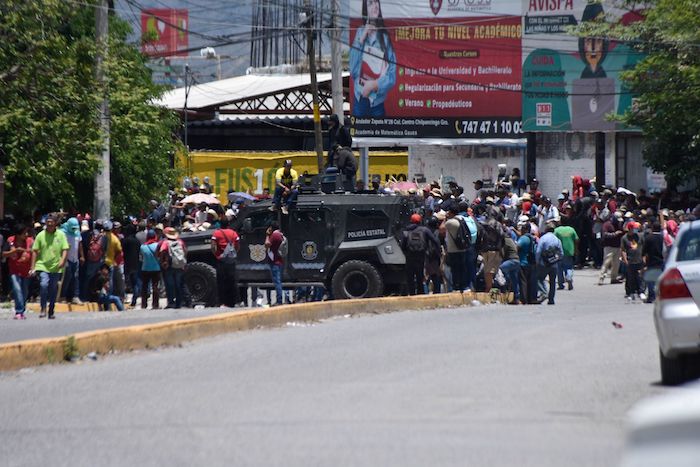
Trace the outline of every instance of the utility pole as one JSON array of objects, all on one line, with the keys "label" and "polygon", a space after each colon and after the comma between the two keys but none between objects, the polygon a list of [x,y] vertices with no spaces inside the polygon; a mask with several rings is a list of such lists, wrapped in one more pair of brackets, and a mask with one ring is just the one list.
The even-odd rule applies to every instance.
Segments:
[{"label": "utility pole", "polygon": [[94,203],[94,214],[96,219],[109,219],[111,215],[110,146],[110,122],[109,99],[107,88],[105,67],[108,51],[108,0],[100,0],[95,10],[96,40],[97,45],[96,62],[96,78],[102,97],[99,110],[99,119],[101,142],[100,164],[95,178]]},{"label": "utility pole", "polygon": [[188,98],[192,83],[189,79],[190,71],[190,67],[186,62],[185,67],[185,89],[184,112],[184,143],[187,162],[188,170],[188,176],[191,176],[191,165],[189,152],[188,137]]},{"label": "utility pole", "polygon": [[307,39],[307,52],[309,63],[312,95],[315,143],[315,148],[317,155],[318,172],[322,174],[324,163],[323,146],[319,104],[319,98],[314,47],[313,12],[310,5],[310,0],[305,0]]},{"label": "utility pole", "polygon": [[338,116],[340,124],[344,126],[343,93],[342,68],[342,60],[340,42],[339,13],[340,9],[340,0],[332,0],[332,20],[331,43],[331,50],[332,94],[333,112]]}]

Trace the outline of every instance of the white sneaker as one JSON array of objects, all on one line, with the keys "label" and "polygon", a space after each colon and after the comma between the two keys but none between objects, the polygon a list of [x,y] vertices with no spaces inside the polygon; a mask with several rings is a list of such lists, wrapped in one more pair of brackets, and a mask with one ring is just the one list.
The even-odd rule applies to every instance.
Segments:
[{"label": "white sneaker", "polygon": [[645,301],[647,299],[647,295],[644,293],[640,293],[639,296],[640,300]]},{"label": "white sneaker", "polygon": [[287,206],[283,206],[282,205],[281,210],[284,215],[288,215],[288,210]]},{"label": "white sneaker", "polygon": [[74,297],[71,302],[72,304],[81,305],[84,303],[77,297]]}]

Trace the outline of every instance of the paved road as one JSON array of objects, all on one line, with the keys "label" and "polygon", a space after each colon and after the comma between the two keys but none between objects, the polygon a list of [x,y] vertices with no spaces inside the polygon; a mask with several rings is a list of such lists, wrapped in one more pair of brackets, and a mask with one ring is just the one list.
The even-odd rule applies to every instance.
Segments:
[{"label": "paved road", "polygon": [[[591,466],[616,465],[624,442],[624,414],[635,402],[648,395],[668,391],[658,385],[657,349],[649,305],[625,305],[621,286],[596,286],[591,272],[578,272],[575,291],[558,293],[556,306],[488,306],[333,319],[313,325],[245,332],[198,341],[178,348],[139,352],[92,361],[0,374],[0,462],[9,465],[234,465],[299,466],[320,465]],[[621,330],[611,326],[613,320],[624,324]]]},{"label": "paved road", "polygon": [[14,313],[11,308],[0,309],[0,343],[5,343],[28,339],[64,336],[86,331],[144,324],[198,317],[247,309],[239,308],[234,309],[226,308],[170,309],[150,310],[144,310],[138,309],[121,312],[66,312],[56,313],[56,320],[39,319],[38,313],[27,313],[28,319],[23,321],[13,320]]}]

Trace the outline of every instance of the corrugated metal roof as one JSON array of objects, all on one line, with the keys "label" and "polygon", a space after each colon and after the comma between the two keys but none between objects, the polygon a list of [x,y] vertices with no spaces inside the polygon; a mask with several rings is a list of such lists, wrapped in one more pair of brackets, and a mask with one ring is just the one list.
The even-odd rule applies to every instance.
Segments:
[{"label": "corrugated metal roof", "polygon": [[[250,74],[191,86],[187,101],[187,108],[193,110],[218,107],[240,100],[244,100],[274,94],[287,90],[306,87],[310,85],[310,74]],[[185,88],[178,88],[167,92],[154,104],[175,110],[183,109],[185,104]],[[331,82],[331,73],[318,73],[317,79],[318,83]],[[342,75],[347,76],[347,71]]]}]

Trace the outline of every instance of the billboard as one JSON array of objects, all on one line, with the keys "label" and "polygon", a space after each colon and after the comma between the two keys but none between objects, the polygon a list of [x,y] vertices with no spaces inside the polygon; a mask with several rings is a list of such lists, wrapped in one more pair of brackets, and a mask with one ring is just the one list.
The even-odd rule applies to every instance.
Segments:
[{"label": "billboard", "polygon": [[626,45],[599,38],[580,38],[567,34],[567,28],[582,22],[613,18],[626,24],[642,19],[637,13],[615,9],[610,2],[593,2],[586,0],[557,0],[553,1],[527,0],[523,2],[523,91],[522,106],[523,130],[536,132],[549,131],[612,131],[624,129],[622,124],[612,121],[609,115],[624,113],[632,103],[632,96],[619,79],[620,73],[635,66],[643,56]]},{"label": "billboard", "polygon": [[187,56],[187,52],[183,52],[188,48],[188,9],[144,9],[141,14],[142,51],[145,55],[162,57],[173,56]]},{"label": "billboard", "polygon": [[350,43],[349,49],[351,118],[355,138],[522,138],[521,118],[522,36],[521,0],[409,0],[402,2],[383,0],[351,0]]}]

